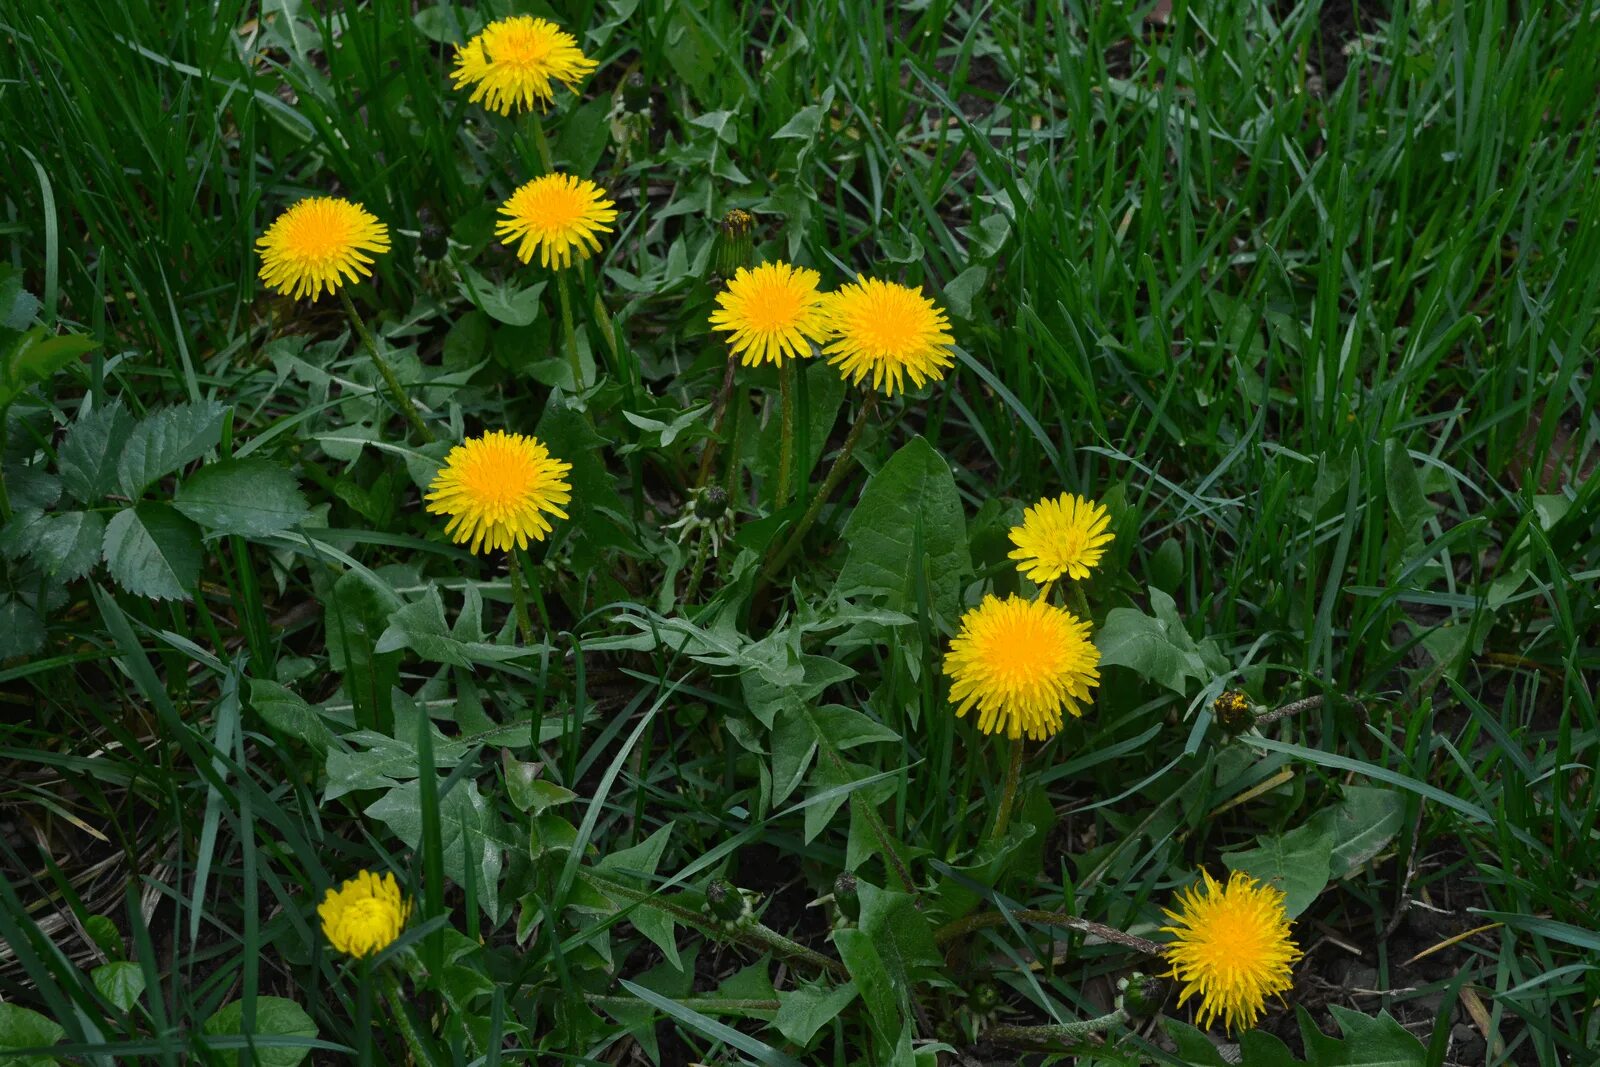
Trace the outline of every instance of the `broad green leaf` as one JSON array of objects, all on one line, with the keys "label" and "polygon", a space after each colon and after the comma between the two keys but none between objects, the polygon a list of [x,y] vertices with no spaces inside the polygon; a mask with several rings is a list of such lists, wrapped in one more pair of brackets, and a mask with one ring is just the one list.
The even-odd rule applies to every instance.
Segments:
[{"label": "broad green leaf", "polygon": [[251,678],[250,683],[250,703],[270,726],[284,735],[303,741],[319,753],[326,752],[332,741],[332,733],[317,711],[289,688],[270,680]]},{"label": "broad green leaf", "polygon": [[1216,1047],[1203,1032],[1188,1024],[1170,1017],[1165,1017],[1161,1021],[1176,1044],[1178,1054],[1189,1067],[1231,1067]]},{"label": "broad green leaf", "polygon": [[[597,863],[597,868],[627,882],[631,881],[640,888],[649,889],[672,830],[670,821],[644,841],[629,848],[609,853]],[[669,914],[659,909],[646,907],[636,907],[627,915],[634,927],[658,947],[672,966],[682,967],[676,942],[676,924]]]},{"label": "broad green leaf", "polygon": [[[400,781],[415,778],[419,771],[419,756],[414,743],[367,730],[360,730],[343,735],[350,749],[332,749],[327,754],[325,768],[324,801],[332,800],[351,792],[391,788]],[[469,747],[460,740],[446,738],[435,726],[431,737],[435,769],[450,769],[461,763]]]},{"label": "broad green leaf", "polygon": [[917,908],[915,900],[910,894],[879,888],[861,880],[857,885],[861,908],[859,929],[871,938],[886,969],[899,990],[908,990],[926,973],[936,971],[943,965],[935,944],[932,925],[926,914]]},{"label": "broad green leaf", "polygon": [[141,420],[133,430],[117,462],[118,485],[124,495],[136,500],[157,480],[199,459],[219,444],[226,407],[215,400],[204,400],[163,409]]},{"label": "broad green leaf", "polygon": [[540,297],[547,283],[540,281],[526,287],[492,282],[469,266],[459,286],[461,294],[482,311],[497,321],[516,327],[528,326],[538,318],[540,313]]},{"label": "broad green leaf", "polygon": [[56,373],[98,346],[98,342],[85,337],[69,335],[55,335],[49,327],[39,326],[9,338],[0,337],[0,396],[0,413],[4,412],[29,386],[47,381]]},{"label": "broad green leaf", "polygon": [[[51,1046],[58,1043],[66,1032],[61,1026],[40,1013],[13,1003],[0,1002],[0,1052],[15,1049]],[[51,1067],[59,1061],[44,1055],[18,1056],[0,1055],[0,1061],[11,1067]]]},{"label": "broad green leaf", "polygon": [[74,580],[88,573],[101,558],[106,522],[101,513],[75,510],[46,515],[38,526],[33,555],[45,572],[64,581]]},{"label": "broad green leaf", "polygon": [[1242,872],[1277,888],[1285,894],[1285,909],[1291,919],[1305,911],[1327,885],[1330,875],[1330,858],[1334,845],[1333,831],[1324,820],[1313,818],[1304,825],[1282,834],[1258,837],[1257,848],[1225,854],[1222,859],[1231,870]]},{"label": "broad green leaf", "polygon": [[330,667],[343,674],[345,690],[355,705],[357,722],[388,729],[392,722],[392,688],[398,676],[399,652],[379,654],[375,651],[376,639],[387,626],[389,618],[404,602],[378,578],[362,571],[348,571],[337,580],[325,603],[325,628]]},{"label": "broad green leaf", "polygon": [[509,799],[521,811],[536,814],[576,799],[576,793],[538,776],[543,764],[514,760],[507,749],[503,754],[502,761]]},{"label": "broad green leaf", "polygon": [[23,286],[23,271],[9,263],[2,263],[0,267],[0,330],[20,332],[28,329],[40,307],[40,301]]},{"label": "broad green leaf", "polygon": [[964,514],[949,463],[925,440],[917,436],[901,448],[871,478],[845,526],[844,539],[850,550],[837,587],[845,594],[864,589],[881,597],[887,608],[910,613],[918,611],[918,586],[926,580],[928,600],[935,611],[948,621],[957,615],[962,578],[971,571]]},{"label": "broad green leaf", "polygon": [[901,1028],[899,1001],[893,981],[871,935],[860,929],[844,929],[834,933],[835,947],[869,1011],[874,1030],[885,1043],[892,1045]]},{"label": "broad green leaf", "polygon": [[97,990],[120,1010],[128,1011],[147,987],[143,966],[133,962],[113,962],[95,968],[91,973],[91,979]]},{"label": "broad green leaf", "polygon": [[456,3],[446,2],[424,8],[413,15],[413,22],[421,34],[435,43],[443,44],[462,45],[483,27],[483,14],[475,9],[462,7]]},{"label": "broad green leaf", "polygon": [[1426,1067],[1426,1051],[1422,1043],[1386,1012],[1371,1017],[1331,1003],[1329,1009],[1343,1036],[1340,1040],[1321,1034],[1303,1008],[1298,1011],[1301,1032],[1312,1067]]},{"label": "broad green leaf", "polygon": [[247,458],[223,460],[203,466],[179,486],[173,503],[177,509],[213,533],[262,537],[290,528],[307,516],[306,501],[293,475],[287,468],[266,459]]},{"label": "broad green leaf", "polygon": [[1149,595],[1154,615],[1147,615],[1135,608],[1114,608],[1093,641],[1100,651],[1100,666],[1119,665],[1130,668],[1142,677],[1182,694],[1186,692],[1189,679],[1203,681],[1213,673],[1201,649],[1181,624],[1172,598],[1158,589],[1150,589]]},{"label": "broad green leaf", "polygon": [[165,504],[144,503],[118,512],[107,525],[104,540],[104,556],[110,574],[122,587],[135,594],[156,599],[188,599],[198,580],[202,551],[199,529]]},{"label": "broad green leaf", "polygon": [[852,980],[827,990],[819,986],[803,986],[776,994],[780,1006],[773,1024],[785,1038],[802,1047],[808,1045],[818,1030],[832,1022],[857,996],[857,988]]},{"label": "broad green leaf", "polygon": [[570,173],[581,174],[592,173],[609,140],[611,131],[609,116],[612,103],[608,96],[599,96],[573,109],[563,120],[560,136],[555,147],[557,157],[565,161],[565,169]]},{"label": "broad green leaf", "polygon": [[944,293],[945,299],[953,314],[963,319],[972,318],[973,302],[983,290],[988,277],[988,268],[980,264],[965,269],[945,286]]},{"label": "broad green leaf", "polygon": [[1404,443],[1396,438],[1385,442],[1384,457],[1386,496],[1390,511],[1396,522],[1400,537],[1393,539],[1399,544],[1415,543],[1422,539],[1425,522],[1435,514],[1435,508],[1425,494],[1416,468]]},{"label": "broad green leaf", "polygon": [[[250,1034],[256,1038],[299,1040],[308,1041],[317,1037],[318,1029],[314,1020],[294,1001],[274,996],[256,996],[254,1003],[254,1022]],[[296,1047],[292,1044],[263,1044],[258,1041],[254,1047],[254,1063],[262,1067],[297,1067],[312,1050],[304,1045]],[[244,1034],[244,1003],[236,1000],[224,1005],[204,1023],[205,1034],[220,1036]],[[225,1054],[223,1058],[230,1063],[235,1061],[235,1054]]]},{"label": "broad green leaf", "polygon": [[[484,912],[493,923],[499,920],[498,894],[505,849],[513,844],[489,801],[480,794],[477,783],[469,778],[456,784],[440,801],[439,818],[444,873],[458,885],[465,885],[470,864],[472,882]],[[422,837],[420,782],[413,780],[394,788],[365,809],[365,815],[383,822],[410,848],[420,848]]]},{"label": "broad green leaf", "polygon": [[81,503],[93,503],[116,488],[118,460],[135,426],[133,418],[119,402],[113,402],[77,419],[69,428],[58,452],[58,468],[65,490]]},{"label": "broad green leaf", "polygon": [[425,660],[463,667],[504,662],[524,656],[534,650],[520,646],[491,644],[480,640],[464,640],[446,624],[442,599],[437,588],[430,586],[420,599],[404,605],[390,617],[389,624],[376,643],[375,650],[380,654],[409,649]]},{"label": "broad green leaf", "polygon": [[1404,811],[1404,798],[1398,791],[1374,786],[1345,785],[1342,801],[1332,809],[1318,814],[1329,822],[1334,844],[1330,859],[1330,877],[1342,878],[1365,867],[1394,839],[1400,829]]}]

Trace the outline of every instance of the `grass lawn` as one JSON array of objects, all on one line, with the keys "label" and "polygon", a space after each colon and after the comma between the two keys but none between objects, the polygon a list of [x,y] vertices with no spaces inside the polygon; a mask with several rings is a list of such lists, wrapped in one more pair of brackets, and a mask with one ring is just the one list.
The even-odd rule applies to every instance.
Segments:
[{"label": "grass lawn", "polygon": [[871,2],[867,0],[497,0],[493,3],[0,0],[0,697],[0,1060],[22,1063],[809,1064],[1593,1065],[1600,1056],[1600,385],[1600,8],[1590,0]]}]

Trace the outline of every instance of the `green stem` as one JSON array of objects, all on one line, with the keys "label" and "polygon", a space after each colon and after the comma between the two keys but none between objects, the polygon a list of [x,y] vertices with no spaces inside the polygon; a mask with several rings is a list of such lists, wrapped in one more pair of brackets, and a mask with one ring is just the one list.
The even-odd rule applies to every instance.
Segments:
[{"label": "green stem", "polygon": [[579,875],[601,894],[633,904],[658,910],[667,914],[677,921],[717,937],[723,937],[739,942],[759,951],[770,951],[795,961],[802,962],[842,980],[850,976],[843,964],[795,942],[759,923],[728,926],[692,909],[672,903],[657,896],[604,878],[591,871],[580,868]]},{"label": "green stem", "polygon": [[433,1063],[433,1057],[429,1054],[421,1036],[417,1031],[407,1010],[398,982],[393,973],[385,971],[384,992],[391,1016],[412,1056],[413,1062],[420,1064]]},{"label": "green stem", "polygon": [[573,376],[575,391],[581,391],[584,385],[584,378],[576,338],[567,271],[558,269],[556,275],[558,289],[564,341]]},{"label": "green stem", "polygon": [[1068,580],[1065,584],[1068,590],[1068,596],[1073,608],[1074,613],[1083,621],[1087,622],[1091,621],[1091,616],[1085,593],[1080,582],[1075,580]]},{"label": "green stem", "polygon": [[1106,1015],[1082,1021],[1036,1026],[1020,1026],[1005,1024],[993,1026],[983,1032],[983,1038],[994,1043],[1026,1049],[1052,1045],[1073,1045],[1088,1037],[1129,1021],[1127,1013],[1120,1008]]},{"label": "green stem", "polygon": [[942,945],[980,929],[1006,925],[1013,919],[1024,922],[1072,930],[1097,936],[1105,941],[1123,946],[1150,956],[1161,957],[1165,952],[1165,947],[1158,943],[1099,923],[1058,912],[1036,909],[1018,909],[1008,913],[996,912],[975,913],[949,923],[934,932],[935,944]]},{"label": "green stem", "polygon": [[990,842],[997,847],[1004,839],[1009,824],[1020,777],[1020,771],[1024,756],[1024,742],[1020,737],[1009,740],[1010,750],[1009,761],[1002,796],[990,837]]},{"label": "green stem", "polygon": [[781,549],[762,570],[759,585],[764,585],[779,573],[788,560],[799,547],[810,528],[815,522],[825,503],[848,473],[853,452],[877,403],[877,394],[870,391],[839,453],[829,470],[822,485]]},{"label": "green stem", "polygon": [[692,603],[697,594],[702,580],[711,536],[709,528],[702,528],[699,532],[695,557],[689,582],[685,589],[684,598],[684,603]]},{"label": "green stem", "polygon": [[345,309],[358,335],[384,382],[391,397],[412,427],[425,442],[433,442],[437,438],[426,425],[389,364],[381,354],[373,337],[345,289],[341,288],[339,294]]},{"label": "green stem", "polygon": [[508,552],[510,581],[512,590],[514,612],[525,645],[530,646],[535,644],[534,632],[528,611],[523,570],[519,551],[514,545]]},{"label": "green stem", "polygon": [[780,457],[774,510],[780,510],[788,503],[794,450],[794,359],[782,361],[779,370],[781,417]]},{"label": "green stem", "polygon": [[[685,1008],[707,1013],[730,1013],[752,1011],[778,1011],[781,1005],[777,999],[766,999],[708,997],[677,998],[676,1003]],[[636,998],[593,994],[585,994],[585,998],[590,1004],[603,1007],[612,1006],[626,1008],[635,1008],[640,1004]]]},{"label": "green stem", "polygon": [[546,173],[554,173],[553,158],[544,133],[541,116],[535,111],[529,111],[528,115],[532,126],[536,149],[540,162]]},{"label": "green stem", "polygon": [[1282,706],[1258,716],[1255,721],[1256,726],[1266,725],[1286,717],[1321,707],[1324,702],[1324,695],[1318,694]]}]

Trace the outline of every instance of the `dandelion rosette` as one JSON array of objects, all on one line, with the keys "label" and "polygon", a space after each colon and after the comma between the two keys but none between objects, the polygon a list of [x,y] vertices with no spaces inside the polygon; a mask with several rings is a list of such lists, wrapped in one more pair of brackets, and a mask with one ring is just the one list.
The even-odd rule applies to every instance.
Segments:
[{"label": "dandelion rosette", "polygon": [[960,717],[976,706],[978,729],[987,734],[1003,731],[1009,737],[1043,740],[1055,735],[1063,726],[1063,710],[1077,718],[1082,715],[1082,705],[1092,699],[1090,688],[1099,685],[1099,652],[1090,640],[1090,624],[1045,601],[1012,596],[1003,601],[989,594],[978,607],[967,612],[944,660],[944,673],[952,679],[950,699]]},{"label": "dandelion rosette", "polygon": [[1018,570],[1039,586],[1055,581],[1064,574],[1075,580],[1086,578],[1102,557],[1113,536],[1108,530],[1110,516],[1102,505],[1072,494],[1062,494],[1059,498],[1042,500],[1025,511],[1023,524],[1010,530],[1010,540],[1017,546],[1008,557],[1018,561]]},{"label": "dandelion rosette", "polygon": [[381,877],[369,871],[361,871],[355,878],[344,882],[338,890],[329,888],[317,909],[324,935],[336,950],[357,958],[363,958],[381,951],[397,939],[411,912],[411,903],[402,893],[392,872]]},{"label": "dandelion rosette", "polygon": [[346,281],[353,282],[371,274],[372,258],[365,252],[386,253],[391,248],[387,227],[362,206],[340,198],[318,197],[300,200],[277,217],[256,243],[263,262],[258,276],[271,288],[288,297],[317,299],[325,289],[331,295]]},{"label": "dandelion rosette", "polygon": [[1187,887],[1177,898],[1177,911],[1163,909],[1174,925],[1162,929],[1175,937],[1166,954],[1172,969],[1165,975],[1181,983],[1179,1006],[1192,996],[1199,996],[1198,1020],[1203,1027],[1220,1018],[1229,1033],[1252,1026],[1265,1009],[1267,997],[1280,995],[1292,987],[1292,965],[1302,954],[1290,937],[1291,927],[1282,892],[1236,870],[1223,885],[1202,870],[1203,883]]},{"label": "dandelion rosette", "polygon": [[530,262],[536,249],[542,266],[565,270],[576,259],[586,259],[601,247],[597,234],[613,232],[610,224],[618,217],[614,202],[605,198],[605,190],[589,180],[555,172],[535,179],[519,187],[501,207],[495,234],[508,245],[515,245],[518,258],[524,263]]},{"label": "dandelion rosette", "polygon": [[809,357],[813,352],[811,342],[821,342],[827,335],[823,295],[816,289],[821,276],[815,271],[781,262],[763,263],[752,270],[741,267],[716,299],[719,308],[710,315],[711,329],[730,333],[729,347],[746,367],[768,362],[780,365],[787,359]]},{"label": "dandelion rosette", "polygon": [[553,529],[545,514],[567,519],[563,506],[571,499],[571,487],[565,479],[572,465],[551,456],[546,446],[531,436],[494,430],[452,448],[426,495],[428,513],[451,516],[445,531],[457,543],[468,544],[474,554],[492,549],[525,548],[530,540],[540,541]]},{"label": "dandelion rosette", "polygon": [[554,82],[576,92],[581,82],[596,69],[597,63],[583,54],[575,37],[548,20],[521,15],[493,21],[457,51],[451,76],[457,90],[472,86],[471,100],[505,116],[516,110],[546,109],[554,100]]},{"label": "dandelion rosette", "polygon": [[907,377],[915,387],[942,379],[946,370],[954,365],[950,350],[954,340],[945,313],[919,289],[858,275],[857,282],[846,284],[825,299],[828,325],[834,336],[824,350],[830,363],[838,367],[842,375],[857,384],[870,377],[871,387],[891,396],[904,389]]}]

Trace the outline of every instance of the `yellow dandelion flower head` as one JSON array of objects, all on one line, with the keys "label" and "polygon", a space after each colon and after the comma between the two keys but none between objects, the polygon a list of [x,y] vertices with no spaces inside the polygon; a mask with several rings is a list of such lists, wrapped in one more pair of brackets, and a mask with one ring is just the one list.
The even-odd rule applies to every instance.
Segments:
[{"label": "yellow dandelion flower head", "polygon": [[825,304],[829,326],[835,337],[823,351],[844,376],[857,385],[870,376],[872,387],[890,396],[904,389],[907,376],[916,388],[931,380],[938,381],[954,363],[949,350],[954,341],[945,312],[923,295],[921,289],[859,276],[855,283],[848,283],[827,297]]},{"label": "yellow dandelion flower head", "polygon": [[553,101],[555,81],[576,92],[581,82],[596,69],[597,63],[584,55],[574,37],[549,20],[521,15],[493,21],[456,52],[455,67],[451,74],[456,89],[473,86],[470,100],[506,116],[516,110],[546,109]]},{"label": "yellow dandelion flower head", "polygon": [[411,913],[411,902],[404,897],[392,873],[381,876],[362,870],[355,878],[344,882],[338,890],[329,888],[317,909],[324,935],[336,950],[360,959],[381,951],[397,939]]},{"label": "yellow dandelion flower head", "polygon": [[712,330],[730,332],[729,345],[744,366],[755,366],[767,361],[781,365],[785,359],[812,356],[811,342],[821,342],[827,335],[823,295],[816,289],[821,277],[816,271],[779,262],[761,264],[753,269],[741,267],[716,299],[719,308],[709,316]]},{"label": "yellow dandelion flower head", "polygon": [[1164,909],[1175,925],[1162,928],[1176,938],[1166,950],[1172,969],[1166,976],[1182,982],[1179,1005],[1192,996],[1199,995],[1198,1022],[1207,1027],[1219,1016],[1228,1032],[1251,1027],[1264,1010],[1268,996],[1279,996],[1292,987],[1291,967],[1302,954],[1290,937],[1291,922],[1286,913],[1282,891],[1235,871],[1224,886],[1202,870],[1203,884],[1190,886],[1177,896],[1178,912]]},{"label": "yellow dandelion flower head", "polygon": [[385,253],[391,248],[387,227],[360,205],[339,198],[319,197],[300,200],[278,216],[256,243],[263,262],[258,276],[272,289],[296,299],[308,296],[315,301],[324,289],[331,294],[345,281],[356,282],[362,275],[370,275],[373,259],[364,252]]},{"label": "yellow dandelion flower head", "polygon": [[949,697],[960,717],[976,705],[979,729],[987,734],[1003,731],[1011,738],[1048,739],[1063,726],[1062,709],[1077,718],[1083,714],[1081,705],[1093,699],[1089,688],[1099,685],[1099,652],[1090,640],[1090,624],[1043,600],[1027,600],[1014,595],[1003,601],[989,594],[980,605],[967,612],[944,660],[944,673],[953,680]]},{"label": "yellow dandelion flower head", "polygon": [[571,499],[570,485],[565,479],[572,465],[551,456],[546,446],[531,436],[493,431],[453,447],[429,488],[426,509],[429,513],[451,516],[445,531],[457,543],[469,544],[473,553],[496,549],[525,548],[530,540],[539,541],[553,528],[544,513],[564,519],[568,516],[562,508]]},{"label": "yellow dandelion flower head", "polygon": [[613,232],[610,224],[618,217],[614,202],[605,198],[605,190],[588,180],[554,172],[520,186],[500,208],[501,220],[497,223],[496,234],[508,245],[516,244],[517,257],[524,263],[530,262],[535,250],[539,251],[541,265],[561,269],[571,266],[574,256],[583,260],[601,248],[597,234]]},{"label": "yellow dandelion flower head", "polygon": [[1018,561],[1018,570],[1039,585],[1054,581],[1064,574],[1073,579],[1084,579],[1100,560],[1113,535],[1109,531],[1109,515],[1102,505],[1072,494],[1064,494],[1056,499],[1045,498],[1025,511],[1023,524],[1010,530],[1010,539],[1017,546],[1008,557]]}]

